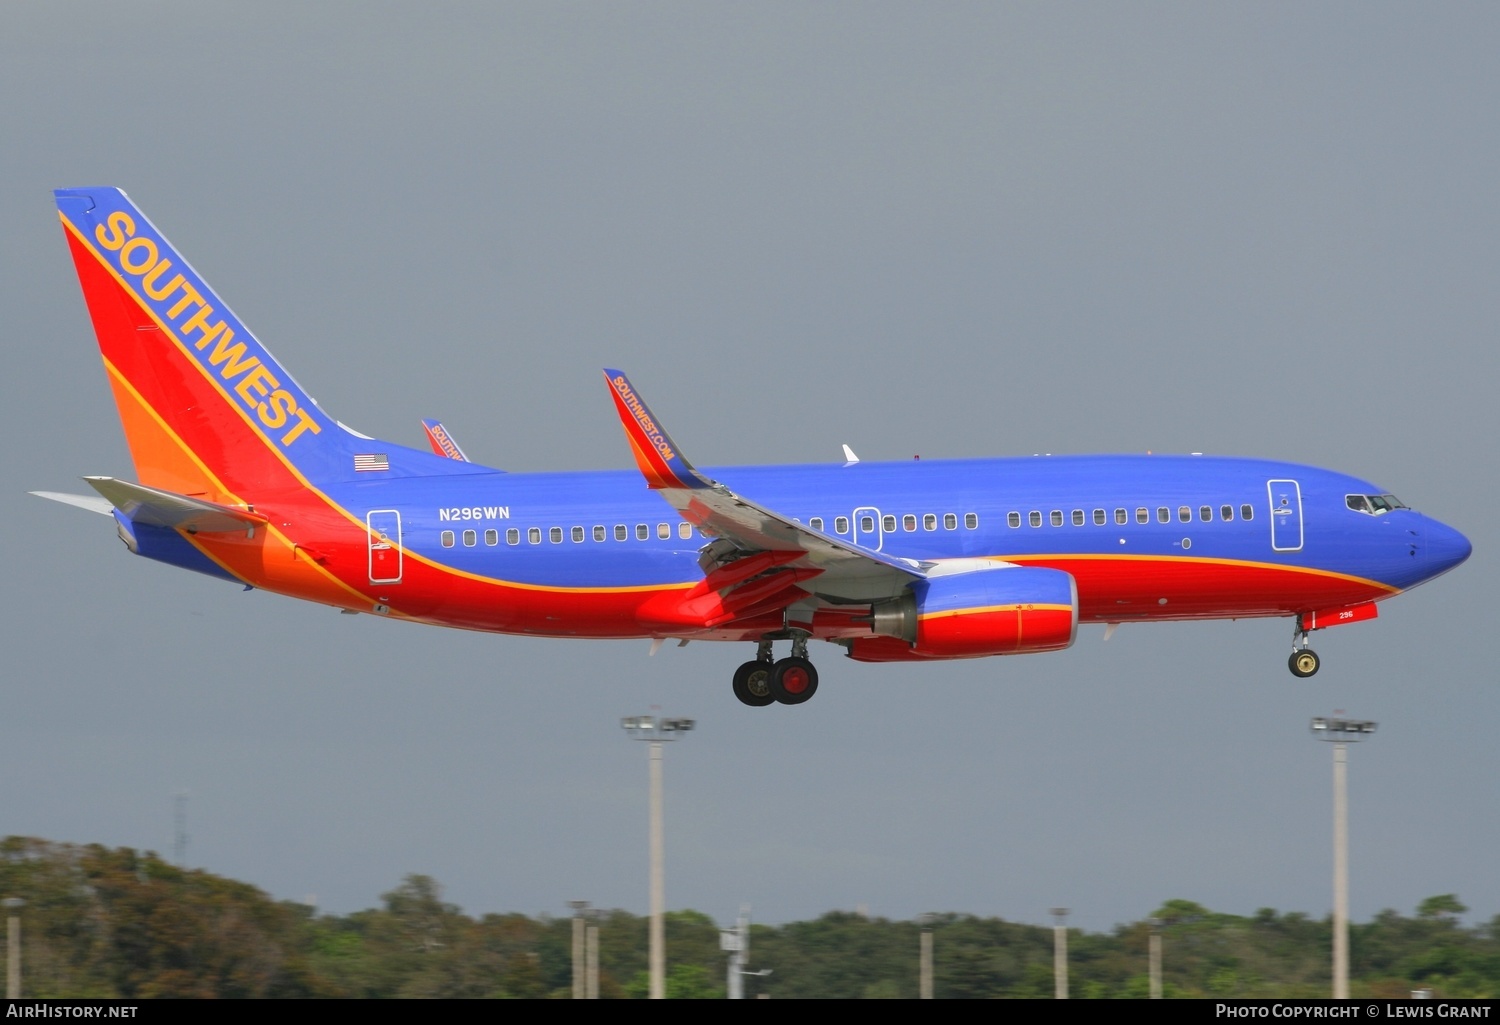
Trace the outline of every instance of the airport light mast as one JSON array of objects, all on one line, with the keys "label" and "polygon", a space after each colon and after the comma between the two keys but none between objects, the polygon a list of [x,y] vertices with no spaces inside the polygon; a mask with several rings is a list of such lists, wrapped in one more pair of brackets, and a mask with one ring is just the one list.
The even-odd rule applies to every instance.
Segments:
[{"label": "airport light mast", "polygon": [[933,945],[932,926],[936,915],[925,913],[918,916],[917,921],[919,928],[919,999],[926,1000],[933,999]]},{"label": "airport light mast", "polygon": [[573,910],[572,923],[572,999],[582,999],[586,998],[585,967],[585,920],[590,902],[582,900],[570,900],[567,905]]},{"label": "airport light mast", "polygon": [[1055,999],[1069,999],[1067,940],[1066,919],[1071,910],[1063,907],[1054,907],[1049,910],[1054,919],[1054,965]]},{"label": "airport light mast", "polygon": [[630,738],[649,742],[650,788],[650,873],[649,998],[665,999],[664,884],[664,854],[662,802],[662,743],[676,740],[696,726],[695,720],[682,718],[666,718],[647,715],[621,718],[621,724]]},{"label": "airport light mast", "polygon": [[1310,730],[1316,739],[1334,744],[1333,765],[1334,902],[1332,995],[1334,999],[1348,999],[1349,946],[1348,941],[1348,846],[1347,823],[1347,745],[1364,739],[1375,732],[1378,724],[1372,721],[1316,717],[1310,721]]},{"label": "airport light mast", "polygon": [[8,922],[7,937],[7,978],[6,987],[7,999],[16,1000],[21,997],[21,929],[20,912],[26,903],[23,898],[11,897],[4,899],[3,904],[7,911]]}]

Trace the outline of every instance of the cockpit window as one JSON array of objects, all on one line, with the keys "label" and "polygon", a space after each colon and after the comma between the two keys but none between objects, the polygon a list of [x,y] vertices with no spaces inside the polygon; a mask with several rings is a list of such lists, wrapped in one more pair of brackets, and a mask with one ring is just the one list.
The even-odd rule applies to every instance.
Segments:
[{"label": "cockpit window", "polygon": [[1393,495],[1346,495],[1346,504],[1349,509],[1369,515],[1380,515],[1395,509],[1407,509],[1408,507]]}]

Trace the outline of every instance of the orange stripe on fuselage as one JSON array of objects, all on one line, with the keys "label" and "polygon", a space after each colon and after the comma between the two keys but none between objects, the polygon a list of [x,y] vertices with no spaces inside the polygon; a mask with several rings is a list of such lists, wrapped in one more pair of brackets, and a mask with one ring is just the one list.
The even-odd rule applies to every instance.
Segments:
[{"label": "orange stripe on fuselage", "polygon": [[1008,603],[999,605],[955,609],[919,614],[919,620],[925,621],[957,616],[969,616],[1022,611],[1072,611],[1072,606],[1053,603]]}]

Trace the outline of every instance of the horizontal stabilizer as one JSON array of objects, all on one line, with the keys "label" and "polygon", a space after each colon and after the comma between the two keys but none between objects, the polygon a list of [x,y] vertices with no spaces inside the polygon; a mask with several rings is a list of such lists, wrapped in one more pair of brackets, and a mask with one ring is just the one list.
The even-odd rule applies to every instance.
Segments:
[{"label": "horizontal stabilizer", "polygon": [[268,522],[267,517],[255,512],[223,505],[104,476],[82,478],[126,517],[134,522],[198,533],[238,532]]},{"label": "horizontal stabilizer", "polygon": [[30,494],[105,515],[111,515],[114,509],[113,503],[96,495],[78,495],[66,493],[39,491],[31,491]]}]

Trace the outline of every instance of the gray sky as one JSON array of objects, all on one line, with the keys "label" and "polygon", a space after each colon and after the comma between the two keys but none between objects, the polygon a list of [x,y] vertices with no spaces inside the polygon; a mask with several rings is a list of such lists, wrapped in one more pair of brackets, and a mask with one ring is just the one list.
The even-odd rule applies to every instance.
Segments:
[{"label": "gray sky", "polygon": [[[699,731],[667,751],[668,902],[728,920],[744,901],[762,922],[862,906],[893,918],[946,909],[1039,923],[1059,903],[1091,930],[1142,917],[1173,896],[1232,912],[1330,908],[1329,750],[1308,738],[1306,719],[1338,709],[1381,721],[1380,734],[1350,755],[1354,916],[1457,891],[1478,921],[1500,913],[1493,604],[1500,245],[1500,11],[1493,4],[993,5],[216,4],[79,2],[0,6],[0,305],[6,321],[1,557],[0,832],[171,851],[173,792],[189,790],[190,862],[341,913],[372,905],[407,872],[431,873],[467,911],[565,912],[569,898],[646,911],[646,754],[617,724],[654,706],[699,719]],[[924,666],[858,666],[819,644],[820,695],[802,708],[744,709],[727,683],[750,647],[696,644],[647,659],[648,642],[572,642],[475,635],[346,616],[129,557],[105,520],[24,495],[27,489],[82,490],[78,475],[132,473],[49,189],[91,183],[123,186],[330,413],[366,433],[421,446],[420,416],[441,416],[473,458],[516,471],[632,465],[598,368],[622,366],[698,464],[839,461],[846,441],[866,460],[1103,451],[1198,451],[1292,459],[1365,476],[1470,535],[1476,554],[1454,574],[1383,605],[1379,621],[1315,635],[1325,667],[1308,682],[1287,673],[1288,620],[1091,629],[1062,654]]]}]

